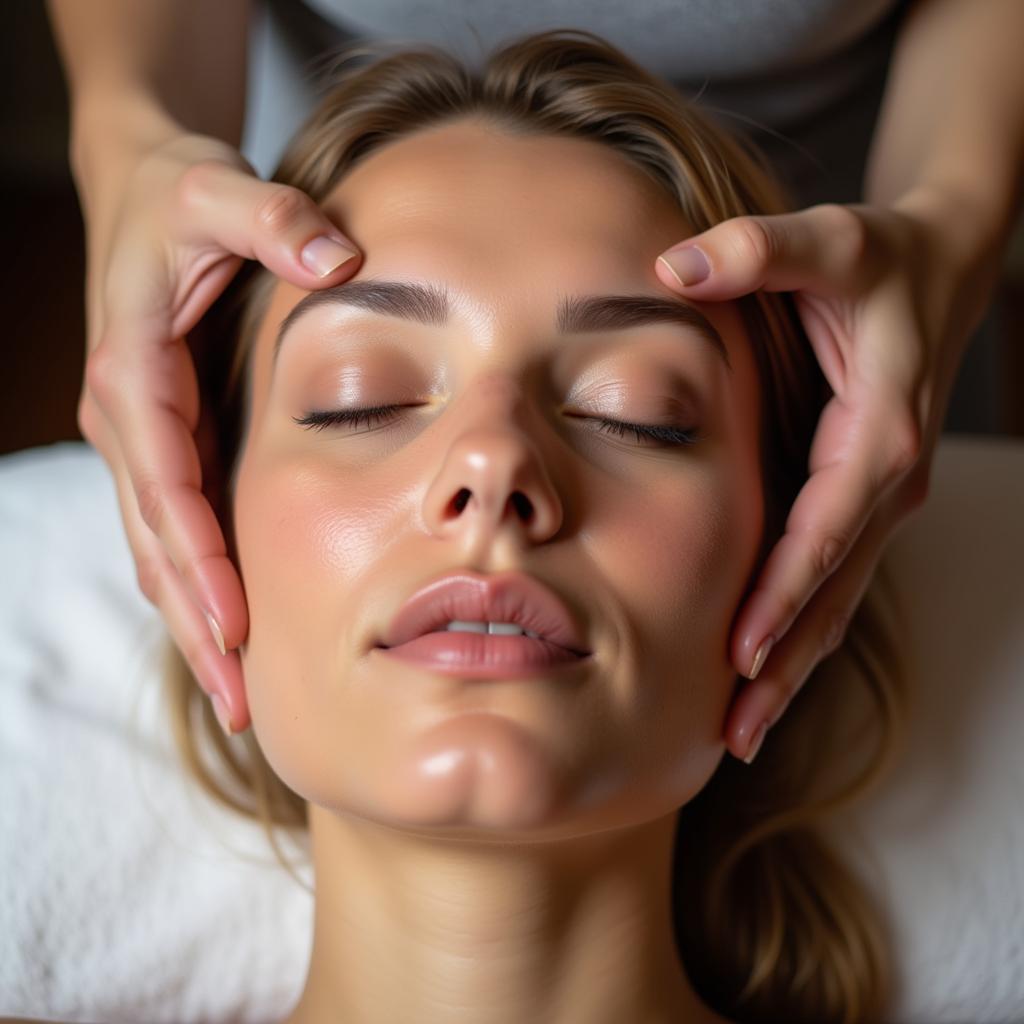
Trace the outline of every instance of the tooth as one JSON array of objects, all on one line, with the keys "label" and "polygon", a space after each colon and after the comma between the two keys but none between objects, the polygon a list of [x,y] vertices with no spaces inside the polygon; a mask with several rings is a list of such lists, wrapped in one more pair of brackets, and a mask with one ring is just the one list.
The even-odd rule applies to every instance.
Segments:
[{"label": "tooth", "polygon": [[516,623],[488,622],[482,622],[459,620],[452,620],[445,628],[446,631],[454,631],[471,632],[494,635],[526,635],[533,638],[539,638],[539,634],[529,630],[525,630]]},{"label": "tooth", "polygon": [[513,623],[488,623],[487,628],[488,632],[493,635],[521,635],[524,631],[520,625]]},{"label": "tooth", "polygon": [[452,620],[446,628],[449,631],[471,632],[485,634],[487,633],[488,627],[486,623],[456,620]]}]

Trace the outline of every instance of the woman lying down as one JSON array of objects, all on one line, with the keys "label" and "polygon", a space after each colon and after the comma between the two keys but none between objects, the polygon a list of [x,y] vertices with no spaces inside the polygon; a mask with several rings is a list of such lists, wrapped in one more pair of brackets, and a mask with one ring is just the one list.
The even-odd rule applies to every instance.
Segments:
[{"label": "woman lying down", "polygon": [[[420,1024],[705,1024],[709,1022],[864,1022],[882,1017],[891,984],[883,916],[815,824],[870,784],[891,750],[902,704],[873,588],[838,651],[822,663],[749,765],[724,755],[724,718],[738,683],[726,650],[730,626],[806,475],[811,437],[829,392],[788,296],[771,292],[699,307],[678,298],[650,269],[663,249],[734,215],[783,212],[788,203],[757,157],[665,84],[590,33],[558,30],[525,38],[496,52],[477,75],[433,48],[394,53],[346,70],[290,146],[274,179],[308,192],[366,255],[358,274],[340,287],[307,293],[249,263],[202,325],[222,332],[223,373],[208,369],[224,485],[214,499],[249,605],[249,636],[240,650],[251,729],[228,739],[181,655],[169,643],[167,685],[184,762],[218,797],[276,830],[307,830],[315,882],[315,928],[308,977],[286,1024],[413,1022]],[[209,770],[209,755],[231,768],[231,790]],[[868,708],[851,738],[853,707]]]}]

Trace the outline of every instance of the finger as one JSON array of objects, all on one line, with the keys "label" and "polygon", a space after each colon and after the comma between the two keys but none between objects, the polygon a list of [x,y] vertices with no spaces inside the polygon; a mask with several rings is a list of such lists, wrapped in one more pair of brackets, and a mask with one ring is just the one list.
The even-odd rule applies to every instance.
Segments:
[{"label": "finger", "polygon": [[182,177],[180,195],[182,207],[191,222],[201,227],[204,238],[214,241],[223,249],[248,259],[256,259],[278,276],[300,287],[309,289],[338,284],[352,275],[361,261],[358,247],[337,227],[306,193],[290,185],[263,181],[224,162],[208,160],[192,165]]},{"label": "finger", "polygon": [[824,298],[856,294],[865,284],[865,251],[868,239],[866,224],[851,208],[837,204],[822,204],[792,213],[760,216],[740,216],[728,219],[664,252],[656,260],[656,274],[667,287],[699,300],[717,301],[740,297],[756,290],[775,291],[808,290]]},{"label": "finger", "polygon": [[237,733],[248,727],[250,720],[240,660],[237,652],[229,651],[223,656],[201,612],[187,593],[177,572],[157,539],[141,518],[126,467],[122,463],[112,468],[125,530],[134,559],[140,588],[149,601],[157,607],[175,643],[181,652],[200,687],[210,696],[218,693],[227,706],[232,730]]},{"label": "finger", "polygon": [[142,522],[156,535],[194,602],[218,622],[227,650],[242,644],[248,631],[247,609],[240,579],[227,555],[223,532],[202,489],[201,464],[193,435],[198,417],[198,391],[190,353],[182,339],[162,344],[160,324],[152,320],[140,324],[139,335],[127,340],[112,329],[90,359],[86,369],[91,389],[115,433]]},{"label": "finger", "polygon": [[893,509],[880,509],[865,528],[842,566],[819,588],[794,627],[772,650],[756,680],[743,683],[727,715],[725,738],[730,753],[742,760],[752,759],[766,732],[780,719],[793,697],[802,687],[819,662],[838,648],[844,640],[850,623],[875,572],[896,515]]},{"label": "finger", "polygon": [[881,498],[906,476],[920,454],[920,434],[909,411],[898,412],[900,401],[894,396],[885,397],[880,387],[878,399],[870,400],[854,393],[849,407],[836,395],[826,405],[816,430],[810,457],[810,475],[798,494],[788,515],[783,536],[776,542],[735,621],[731,643],[732,660],[737,670],[753,679],[772,644],[780,640],[815,591],[844,560]]},{"label": "finger", "polygon": [[101,456],[113,472],[116,462],[115,454],[120,457],[119,448],[114,440],[112,430],[90,389],[83,386],[77,408],[77,424],[81,433],[86,440]]}]

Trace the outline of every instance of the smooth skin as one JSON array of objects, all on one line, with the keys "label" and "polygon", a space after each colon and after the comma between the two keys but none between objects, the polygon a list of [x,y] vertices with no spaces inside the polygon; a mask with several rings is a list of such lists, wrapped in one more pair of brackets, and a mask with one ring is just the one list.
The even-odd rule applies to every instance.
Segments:
[{"label": "smooth skin", "polygon": [[[902,26],[871,151],[862,204],[818,206],[780,217],[738,218],[664,250],[670,264],[684,247],[699,246],[711,273],[694,284],[692,260],[673,271],[658,257],[655,272],[665,285],[698,301],[723,301],[758,288],[793,291],[822,368],[837,392],[818,425],[808,481],[733,630],[730,649],[736,671],[758,677],[739,692],[727,726],[729,750],[742,758],[763,721],[774,723],[820,659],[839,643],[888,539],[926,495],[932,455],[965,346],[989,302],[1019,203],[1024,164],[1024,65],[1017,52],[1024,33],[1024,5],[1017,0],[918,0]],[[112,468],[143,592],[157,605],[205,691],[222,693],[235,730],[248,726],[237,652],[249,629],[244,593],[209,505],[199,490],[201,457],[192,433],[200,421],[190,353],[180,339],[221,291],[243,258],[257,258],[298,287],[340,284],[359,268],[356,258],[320,281],[302,268],[300,247],[321,234],[348,241],[307,199],[257,181],[237,152],[244,107],[247,2],[95,0],[48,0],[73,96],[72,161],[88,228],[88,351],[78,423]],[[228,653],[222,657],[199,606],[211,612]],[[768,636],[776,639],[766,656],[755,658]]]},{"label": "smooth skin", "polygon": [[[349,306],[321,305],[294,321],[274,362],[278,326],[309,292],[279,279],[256,334],[242,447],[231,485],[231,512],[251,621],[241,652],[253,729],[273,771],[308,802],[315,897],[312,954],[302,991],[284,1024],[472,1021],[476,1024],[728,1024],[697,995],[676,950],[670,901],[677,811],[704,788],[725,754],[722,727],[737,678],[728,656],[729,627],[757,560],[764,523],[759,441],[761,380],[740,316],[731,303],[697,304],[721,337],[729,363],[692,327],[665,321],[624,329],[560,334],[556,316],[565,296],[620,295],[679,301],[653,273],[654,255],[689,227],[672,198],[624,156],[597,142],[513,135],[469,119],[404,137],[366,157],[325,199],[324,213],[346,224],[366,257],[353,281],[413,283],[447,292],[453,310],[445,324],[425,324]],[[390,659],[372,646],[403,601],[424,583],[462,566],[484,573],[524,570],[558,592],[580,625],[593,658],[580,669],[490,680],[449,677]],[[400,407],[386,422],[313,430],[299,423],[312,410],[351,410],[387,404]],[[696,441],[672,446],[600,430],[602,418],[691,430]]]},{"label": "smooth skin", "polygon": [[[471,118],[398,139],[366,157],[325,198],[324,211],[347,227],[366,256],[352,282],[415,284],[447,292],[452,310],[445,323],[426,324],[351,306],[321,305],[294,321],[273,364],[277,328],[307,292],[277,281],[255,341],[247,432],[234,476],[232,518],[251,620],[241,659],[254,732],[273,770],[308,803],[315,879],[315,937],[305,989],[287,1024],[472,1021],[476,1024],[724,1024],[695,994],[674,947],[670,894],[677,810],[702,790],[725,754],[722,726],[737,680],[728,652],[729,628],[757,561],[764,522],[759,446],[761,381],[741,318],[732,303],[696,304],[722,337],[729,363],[690,326],[663,322],[625,329],[559,334],[556,314],[565,296],[631,295],[682,302],[652,273],[655,254],[690,229],[673,200],[623,155],[593,141],[513,136]],[[576,616],[592,656],[578,668],[489,680],[445,676],[386,655],[373,646],[406,598],[430,580],[463,567],[485,574],[524,570],[557,592]],[[691,430],[694,442],[670,445],[602,430],[601,418]],[[313,429],[300,423],[312,411],[360,410],[397,405],[384,420]]]}]

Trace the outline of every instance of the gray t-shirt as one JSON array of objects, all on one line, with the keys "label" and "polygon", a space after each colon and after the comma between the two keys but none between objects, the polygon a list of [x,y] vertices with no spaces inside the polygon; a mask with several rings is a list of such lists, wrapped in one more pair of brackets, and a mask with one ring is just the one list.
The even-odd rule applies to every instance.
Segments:
[{"label": "gray t-shirt", "polygon": [[581,28],[595,32],[674,85],[727,124],[747,132],[764,151],[801,204],[861,201],[863,172],[885,84],[892,45],[906,9],[906,0],[633,0],[628,5],[618,0],[442,0],[257,0],[250,37],[249,100],[242,151],[262,176],[269,176],[288,141],[317,101],[311,74],[323,56],[357,40],[438,44],[476,67],[495,45],[543,28]]}]

